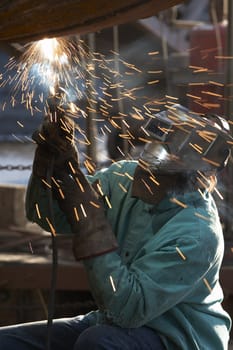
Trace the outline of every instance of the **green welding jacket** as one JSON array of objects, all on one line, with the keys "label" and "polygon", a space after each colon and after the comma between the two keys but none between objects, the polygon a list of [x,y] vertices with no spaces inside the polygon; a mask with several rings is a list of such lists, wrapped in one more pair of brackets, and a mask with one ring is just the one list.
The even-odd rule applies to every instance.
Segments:
[{"label": "green welding jacket", "polygon": [[[160,336],[167,350],[227,350],[231,323],[230,317],[222,308],[223,293],[219,281],[219,271],[221,266],[224,250],[224,239],[217,209],[212,196],[208,193],[193,192],[178,196],[174,199],[167,196],[155,206],[144,202],[131,196],[132,181],[137,161],[120,161],[98,172],[93,176],[87,176],[91,182],[99,179],[106,206],[106,215],[119,242],[119,250],[84,261],[93,296],[99,309],[91,312],[85,316],[91,324],[108,323],[122,327],[131,328],[146,326],[155,330]],[[47,194],[36,178],[33,175],[28,186],[26,201],[26,210],[28,219],[35,222],[49,232],[49,228],[45,219],[47,215]],[[55,222],[59,232],[71,232],[65,217],[61,212],[56,202],[54,202],[54,214]],[[41,209],[41,218],[37,217],[36,202]]]}]

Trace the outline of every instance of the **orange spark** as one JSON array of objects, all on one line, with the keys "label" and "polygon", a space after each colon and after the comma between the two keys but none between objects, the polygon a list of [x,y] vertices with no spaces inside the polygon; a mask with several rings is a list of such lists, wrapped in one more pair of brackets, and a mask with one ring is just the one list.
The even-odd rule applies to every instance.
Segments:
[{"label": "orange spark", "polygon": [[53,235],[54,236],[56,236],[56,232],[54,227],[50,221],[48,217],[46,217],[46,220],[50,228],[51,232]]},{"label": "orange spark", "polygon": [[207,288],[208,288],[209,292],[212,292],[212,289],[209,283],[206,278],[203,278],[203,281]]},{"label": "orange spark", "polygon": [[110,282],[114,292],[116,292],[116,290],[114,282],[112,276],[111,275],[109,276]]},{"label": "orange spark", "polygon": [[40,180],[49,188],[51,189],[52,187],[51,186],[48,182],[47,183],[45,179]]},{"label": "orange spark", "polygon": [[178,247],[176,247],[176,250],[183,260],[186,260],[186,257]]},{"label": "orange spark", "polygon": [[80,206],[84,217],[86,218],[87,216],[87,214],[84,207],[82,203],[81,202]]},{"label": "orange spark", "polygon": [[187,208],[188,206],[188,205],[180,201],[174,197],[169,200],[174,203],[179,205],[180,206],[184,208]]},{"label": "orange spark", "polygon": [[123,190],[123,192],[127,193],[127,189],[120,183],[118,183],[119,187]]},{"label": "orange spark", "polygon": [[207,217],[199,213],[195,212],[194,215],[204,220],[209,221],[209,217]]},{"label": "orange spark", "polygon": [[39,205],[36,203],[35,205],[38,218],[41,219],[41,213],[40,215]]},{"label": "orange spark", "polygon": [[79,221],[79,217],[78,212],[76,207],[73,208],[76,220]]}]

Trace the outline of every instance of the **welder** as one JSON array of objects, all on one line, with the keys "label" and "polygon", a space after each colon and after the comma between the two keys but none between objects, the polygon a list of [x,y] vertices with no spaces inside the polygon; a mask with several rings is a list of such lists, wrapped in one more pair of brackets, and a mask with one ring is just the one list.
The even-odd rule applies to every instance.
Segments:
[{"label": "welder", "polygon": [[[37,223],[47,231],[52,230],[48,223],[49,213],[47,184],[50,159],[53,159],[52,188],[54,221],[57,234],[70,233],[73,238],[73,252],[76,259],[84,264],[90,284],[91,291],[98,309],[76,317],[54,320],[52,327],[51,349],[56,350],[102,349],[179,350],[227,350],[231,325],[231,319],[222,306],[223,294],[219,281],[219,274],[224,252],[224,242],[221,222],[212,193],[216,187],[218,173],[226,166],[229,159],[232,140],[227,120],[215,115],[197,115],[180,105],[174,105],[151,117],[144,127],[146,144],[138,160],[121,160],[91,176],[83,174],[79,165],[78,153],[74,144],[72,123],[62,116],[60,128],[50,128],[46,122],[34,135],[37,145],[31,178],[27,188],[26,209],[28,219]],[[46,333],[46,321],[0,328],[0,350],[25,350],[44,349]],[[39,217],[36,207],[41,208]]]}]

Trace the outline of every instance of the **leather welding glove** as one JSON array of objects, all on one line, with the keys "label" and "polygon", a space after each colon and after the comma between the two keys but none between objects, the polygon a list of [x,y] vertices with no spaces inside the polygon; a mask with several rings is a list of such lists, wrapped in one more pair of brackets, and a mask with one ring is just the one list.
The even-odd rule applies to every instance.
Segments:
[{"label": "leather welding glove", "polygon": [[47,176],[47,170],[51,164],[52,160],[54,161],[54,167],[61,168],[68,165],[69,160],[73,159],[78,161],[78,153],[74,143],[74,123],[69,119],[62,114],[60,115],[58,114],[55,118],[50,115],[45,116],[43,122],[35,132],[33,133],[32,138],[38,145],[35,151],[33,166],[33,173],[39,177],[45,179]]},{"label": "leather welding glove", "polygon": [[92,186],[90,185],[85,176],[79,168],[77,162],[73,162],[71,166],[72,168],[72,177],[68,172],[60,170],[59,172],[55,172],[55,176],[58,186],[56,192],[56,198],[58,201],[60,208],[65,214],[74,234],[73,239],[73,252],[76,260],[81,260],[104,254],[117,249],[118,245],[115,236],[112,231],[110,224],[107,220],[101,200]]}]

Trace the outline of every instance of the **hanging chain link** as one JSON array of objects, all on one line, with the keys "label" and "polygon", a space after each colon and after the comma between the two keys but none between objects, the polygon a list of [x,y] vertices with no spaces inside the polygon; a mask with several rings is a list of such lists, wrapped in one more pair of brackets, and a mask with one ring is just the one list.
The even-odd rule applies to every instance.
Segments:
[{"label": "hanging chain link", "polygon": [[10,171],[14,171],[16,170],[21,171],[30,170],[32,169],[32,165],[21,165],[23,164],[13,165],[10,164],[6,165],[0,165],[0,171],[3,170]]}]

